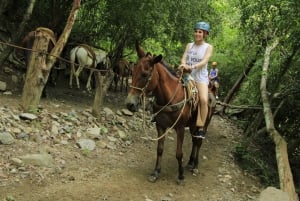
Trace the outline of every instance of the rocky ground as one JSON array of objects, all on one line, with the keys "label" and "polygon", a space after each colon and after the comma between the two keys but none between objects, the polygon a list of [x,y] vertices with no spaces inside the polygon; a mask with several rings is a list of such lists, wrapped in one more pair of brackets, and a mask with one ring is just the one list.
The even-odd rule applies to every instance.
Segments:
[{"label": "rocky ground", "polygon": [[[111,92],[106,96],[101,118],[97,120],[91,114],[92,95],[73,90],[52,88],[47,99],[41,100],[40,111],[36,116],[23,113],[20,108],[20,93],[0,94],[0,187],[0,200],[31,201],[50,201],[54,200],[69,201],[105,200],[114,201],[133,200],[158,201],[247,201],[256,200],[262,188],[256,178],[241,170],[235,162],[232,152],[235,146],[239,142],[241,131],[235,127],[231,121],[218,116],[214,116],[208,130],[207,136],[201,148],[201,162],[198,175],[193,175],[186,170],[185,174],[186,178],[185,185],[180,186],[176,184],[177,168],[177,162],[175,157],[176,139],[174,133],[169,134],[166,141],[161,178],[155,183],[150,183],[147,179],[155,164],[156,142],[148,139],[156,136],[154,124],[150,122],[151,116],[142,112],[132,115],[123,112],[126,93]],[[190,151],[191,139],[187,131],[184,146],[184,162],[186,162]]]}]

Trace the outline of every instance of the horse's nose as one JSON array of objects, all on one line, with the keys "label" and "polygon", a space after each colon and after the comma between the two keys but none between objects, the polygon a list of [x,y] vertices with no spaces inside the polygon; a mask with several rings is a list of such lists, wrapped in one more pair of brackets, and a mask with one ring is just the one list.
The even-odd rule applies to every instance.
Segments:
[{"label": "horse's nose", "polygon": [[134,104],[130,103],[127,103],[126,105],[127,109],[131,111],[132,112],[136,112],[135,109],[135,108]]},{"label": "horse's nose", "polygon": [[132,96],[128,96],[125,101],[125,104],[128,110],[130,110],[132,112],[137,112],[138,110],[138,105],[134,98]]}]

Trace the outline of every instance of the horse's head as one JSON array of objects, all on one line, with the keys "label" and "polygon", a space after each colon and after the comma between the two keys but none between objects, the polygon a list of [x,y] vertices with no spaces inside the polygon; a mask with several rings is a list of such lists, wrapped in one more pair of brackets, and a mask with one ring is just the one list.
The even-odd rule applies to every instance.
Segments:
[{"label": "horse's head", "polygon": [[141,100],[140,100],[142,96],[145,96],[155,89],[158,80],[154,78],[157,77],[154,72],[154,68],[156,63],[160,62],[162,59],[162,55],[154,56],[148,53],[145,53],[143,49],[137,44],[136,47],[138,58],[137,62],[132,71],[132,84],[128,93],[128,95],[125,101],[125,103],[127,107],[130,111],[136,111],[140,108],[139,107]]}]

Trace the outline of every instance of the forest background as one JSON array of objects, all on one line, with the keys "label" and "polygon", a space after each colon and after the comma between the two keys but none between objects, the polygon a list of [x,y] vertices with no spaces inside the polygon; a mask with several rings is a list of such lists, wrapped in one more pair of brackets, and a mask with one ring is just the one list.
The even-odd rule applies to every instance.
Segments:
[{"label": "forest background", "polygon": [[[300,2],[296,0],[288,0],[278,1],[274,0],[256,1],[219,0],[215,1],[179,0],[175,1],[167,0],[163,1],[151,0],[144,1],[130,0],[117,1],[113,0],[90,0],[81,2],[81,6],[70,36],[61,57],[67,59],[70,48],[76,44],[85,43],[106,50],[114,58],[125,57],[131,61],[136,61],[134,46],[136,40],[140,41],[148,52],[164,55],[164,60],[177,68],[186,43],[193,41],[193,24],[198,21],[206,21],[210,23],[211,29],[208,40],[214,47],[214,52],[210,63],[216,60],[219,69],[221,87],[219,95],[224,104],[224,110],[219,113],[235,119],[236,124],[244,130],[244,139],[236,148],[235,156],[241,167],[259,176],[264,185],[280,186],[278,166],[276,159],[275,144],[266,125],[261,82],[262,76],[266,76],[267,92],[271,109],[273,113],[274,127],[287,143],[288,157],[297,192],[300,187],[300,139],[299,124],[300,120],[299,83],[300,15]],[[0,40],[14,44],[19,44],[25,35],[38,27],[46,27],[51,29],[59,36],[62,32],[73,4],[73,0],[28,0],[24,1],[14,0],[2,0],[0,8]],[[5,64],[12,64],[17,66],[12,56],[14,49],[0,43],[0,71]],[[274,41],[278,41],[269,56],[268,71],[262,70],[266,60],[265,51]],[[24,18],[28,19],[24,25]],[[30,15],[27,14],[31,7]]]}]

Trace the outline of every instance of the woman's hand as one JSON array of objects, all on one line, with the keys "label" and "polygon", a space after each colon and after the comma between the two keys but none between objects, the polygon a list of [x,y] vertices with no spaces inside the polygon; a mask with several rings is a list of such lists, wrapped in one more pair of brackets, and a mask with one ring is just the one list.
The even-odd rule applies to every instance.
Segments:
[{"label": "woman's hand", "polygon": [[192,66],[190,66],[186,64],[182,64],[180,65],[179,65],[178,69],[184,73],[191,73],[192,69]]},{"label": "woman's hand", "polygon": [[190,66],[186,64],[183,64],[179,65],[178,69],[183,70],[192,70],[192,66]]}]

